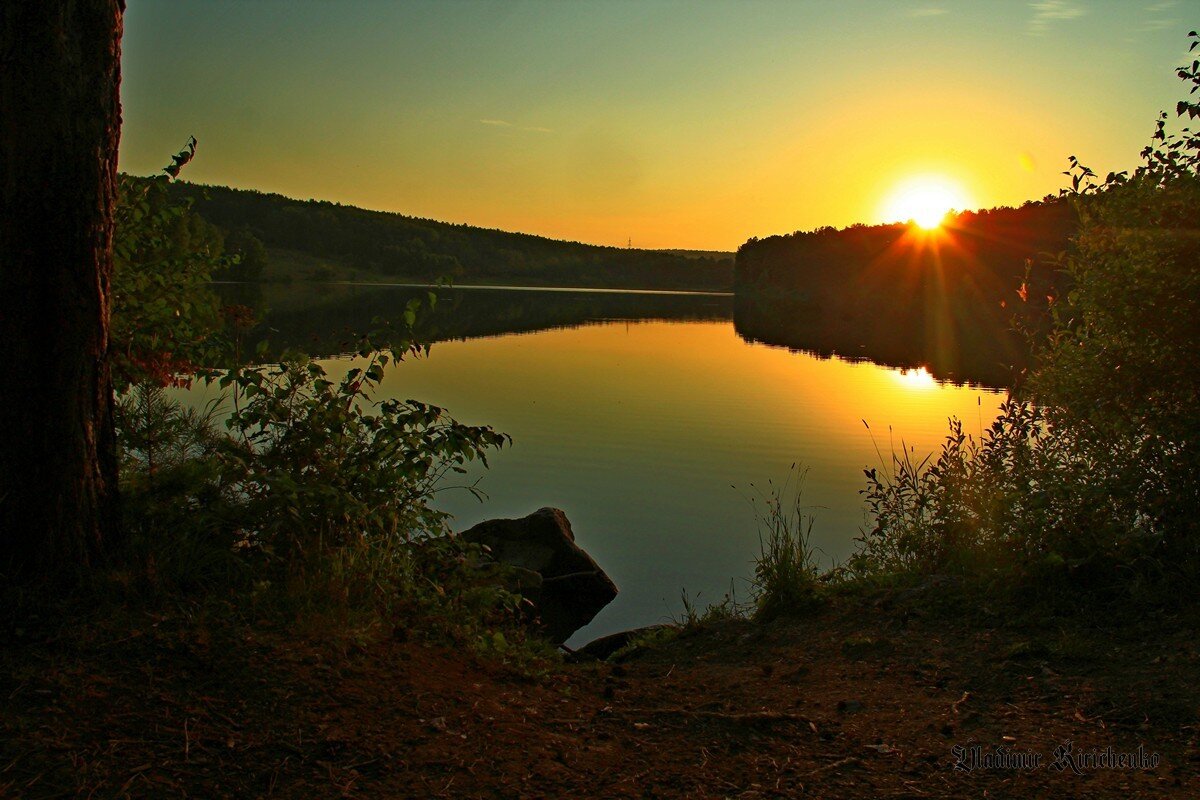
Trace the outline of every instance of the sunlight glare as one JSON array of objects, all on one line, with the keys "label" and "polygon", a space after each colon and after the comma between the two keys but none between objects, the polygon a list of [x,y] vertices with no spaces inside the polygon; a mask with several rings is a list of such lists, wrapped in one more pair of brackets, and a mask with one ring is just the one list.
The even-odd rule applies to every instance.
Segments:
[{"label": "sunlight glare", "polygon": [[968,202],[961,187],[949,180],[938,176],[922,176],[904,182],[895,188],[884,203],[883,217],[887,220],[904,222],[910,221],[927,230],[939,227],[951,209],[966,209]]},{"label": "sunlight glare", "polygon": [[897,370],[892,373],[895,378],[902,386],[912,389],[928,389],[937,387],[937,382],[927,368],[923,366],[916,368]]}]

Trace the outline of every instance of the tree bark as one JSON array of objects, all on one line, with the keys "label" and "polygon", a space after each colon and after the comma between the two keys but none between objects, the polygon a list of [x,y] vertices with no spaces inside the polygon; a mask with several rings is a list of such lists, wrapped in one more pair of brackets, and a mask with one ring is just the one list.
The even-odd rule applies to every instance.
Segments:
[{"label": "tree bark", "polygon": [[107,359],[114,206],[117,189],[117,158],[120,128],[120,53],[124,0],[4,0],[0,8],[0,344],[4,349],[0,398],[0,574],[68,575],[94,565],[115,536],[117,475],[113,418],[113,395]]}]

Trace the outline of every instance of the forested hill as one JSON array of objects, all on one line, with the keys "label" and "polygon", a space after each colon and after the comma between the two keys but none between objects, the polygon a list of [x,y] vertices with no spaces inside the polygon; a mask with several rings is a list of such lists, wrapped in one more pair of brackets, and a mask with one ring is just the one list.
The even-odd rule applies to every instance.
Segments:
[{"label": "forested hill", "polygon": [[[949,218],[941,229],[929,232],[904,224],[827,228],[747,241],[737,252],[735,282],[738,300],[734,323],[746,339],[893,364],[927,365],[937,376],[1003,385],[1024,356],[1023,339],[1013,332],[1013,315],[1062,291],[1051,255],[1066,250],[1077,225],[1075,212],[1065,200],[1047,200],[1022,206],[961,213]],[[1033,270],[1026,284],[1027,260]]]},{"label": "forested hill", "polygon": [[346,277],[352,272],[359,277],[425,282],[447,277],[464,284],[490,283],[653,289],[728,290],[732,287],[733,259],[696,258],[670,252],[597,246],[431,220],[313,200],[303,201],[256,191],[176,182],[171,189],[180,197],[191,198],[199,215],[228,233],[260,240],[268,249],[268,276],[285,278]]}]

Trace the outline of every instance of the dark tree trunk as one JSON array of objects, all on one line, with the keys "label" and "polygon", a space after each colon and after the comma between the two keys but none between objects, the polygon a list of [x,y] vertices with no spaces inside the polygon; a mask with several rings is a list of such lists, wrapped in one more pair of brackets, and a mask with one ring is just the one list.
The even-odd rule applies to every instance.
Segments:
[{"label": "dark tree trunk", "polygon": [[123,0],[4,0],[0,7],[0,346],[4,350],[0,379],[0,573],[66,574],[95,563],[116,532],[116,470],[112,390],[107,360],[110,285],[120,117],[119,87]]}]

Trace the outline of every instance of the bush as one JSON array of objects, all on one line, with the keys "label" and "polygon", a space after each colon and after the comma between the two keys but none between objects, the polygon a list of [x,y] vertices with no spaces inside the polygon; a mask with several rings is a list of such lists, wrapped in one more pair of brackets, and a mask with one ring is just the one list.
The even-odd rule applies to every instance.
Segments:
[{"label": "bush", "polygon": [[[1129,178],[1115,176],[1093,194],[1079,198],[1083,226],[1066,267],[1075,287],[1054,310],[1055,332],[1041,351],[1041,368],[1029,378],[1029,394],[1046,409],[1047,423],[1080,467],[1074,477],[1083,514],[1076,526],[1101,524],[1115,535],[1125,532],[1150,540],[1159,558],[1193,560],[1197,554],[1196,509],[1200,508],[1200,379],[1193,366],[1200,343],[1200,143],[1191,138],[1166,141],[1171,160],[1159,163],[1153,150],[1146,165]],[[1099,520],[1089,507],[1102,509],[1109,519]]]},{"label": "bush", "polygon": [[245,519],[253,521],[239,530],[243,544],[283,558],[294,558],[310,550],[346,546],[369,538],[398,545],[445,532],[446,515],[427,503],[446,473],[464,471],[464,465],[477,459],[486,463],[486,450],[502,446],[508,438],[487,427],[465,426],[448,417],[442,409],[415,401],[371,400],[389,363],[403,353],[398,349],[382,352],[368,338],[360,345],[361,366],[351,366],[341,380],[330,381],[322,364],[297,355],[270,366],[235,367],[216,379],[221,386],[233,388],[234,410],[227,423],[233,435],[223,457],[228,493],[243,507]]},{"label": "bush", "polygon": [[[478,550],[449,535],[447,516],[430,503],[443,478],[510,441],[492,428],[459,424],[439,408],[412,400],[374,399],[387,369],[402,359],[428,353],[410,335],[423,303],[410,302],[399,330],[363,337],[340,378],[331,378],[324,365],[300,353],[284,354],[276,363],[248,363],[243,338],[254,326],[245,309],[232,307],[220,312],[207,284],[212,271],[221,266],[219,245],[183,206],[168,203],[167,178],[124,179],[118,233],[113,348],[120,385],[117,419],[124,523],[130,535],[124,563],[110,576],[133,592],[171,594],[194,589],[227,588],[258,610],[273,605],[290,612],[332,616],[347,625],[352,615],[388,625],[414,619],[496,649],[509,638],[492,636],[491,626],[516,617],[518,597],[481,579]],[[222,398],[200,412],[170,400],[163,387],[190,383],[198,377],[222,390]],[[191,143],[166,172],[173,177],[195,152]],[[258,360],[268,352],[265,341],[257,347]]]},{"label": "bush", "polygon": [[223,238],[218,230],[190,212],[189,205],[170,202],[166,177],[138,178],[122,175],[119,180],[114,239],[113,310],[110,326],[110,355],[113,376],[118,392],[140,382],[163,385],[185,379],[190,372],[211,359],[221,343],[217,335],[222,327],[217,297],[207,289],[212,272],[226,268],[230,262],[223,257]]},{"label": "bush", "polygon": [[[1170,135],[1163,114],[1140,167],[1131,174],[1111,174],[1102,182],[1072,158],[1070,196],[1082,221],[1072,252],[1061,261],[1072,288],[1063,298],[1050,298],[1050,334],[1035,346],[1035,366],[978,443],[964,434],[957,420],[933,465],[895,454],[889,469],[868,471],[867,503],[875,521],[850,565],[858,572],[896,571],[982,573],[1000,571],[1028,581],[1070,575],[1077,585],[1097,588],[1165,586],[1200,576],[1200,535],[1195,514],[1200,505],[1200,377],[1193,366],[1200,339],[1200,138],[1186,129]],[[1178,71],[1195,92],[1200,86],[1200,61]],[[1183,100],[1176,111],[1182,116],[1200,117],[1199,105]]]}]

